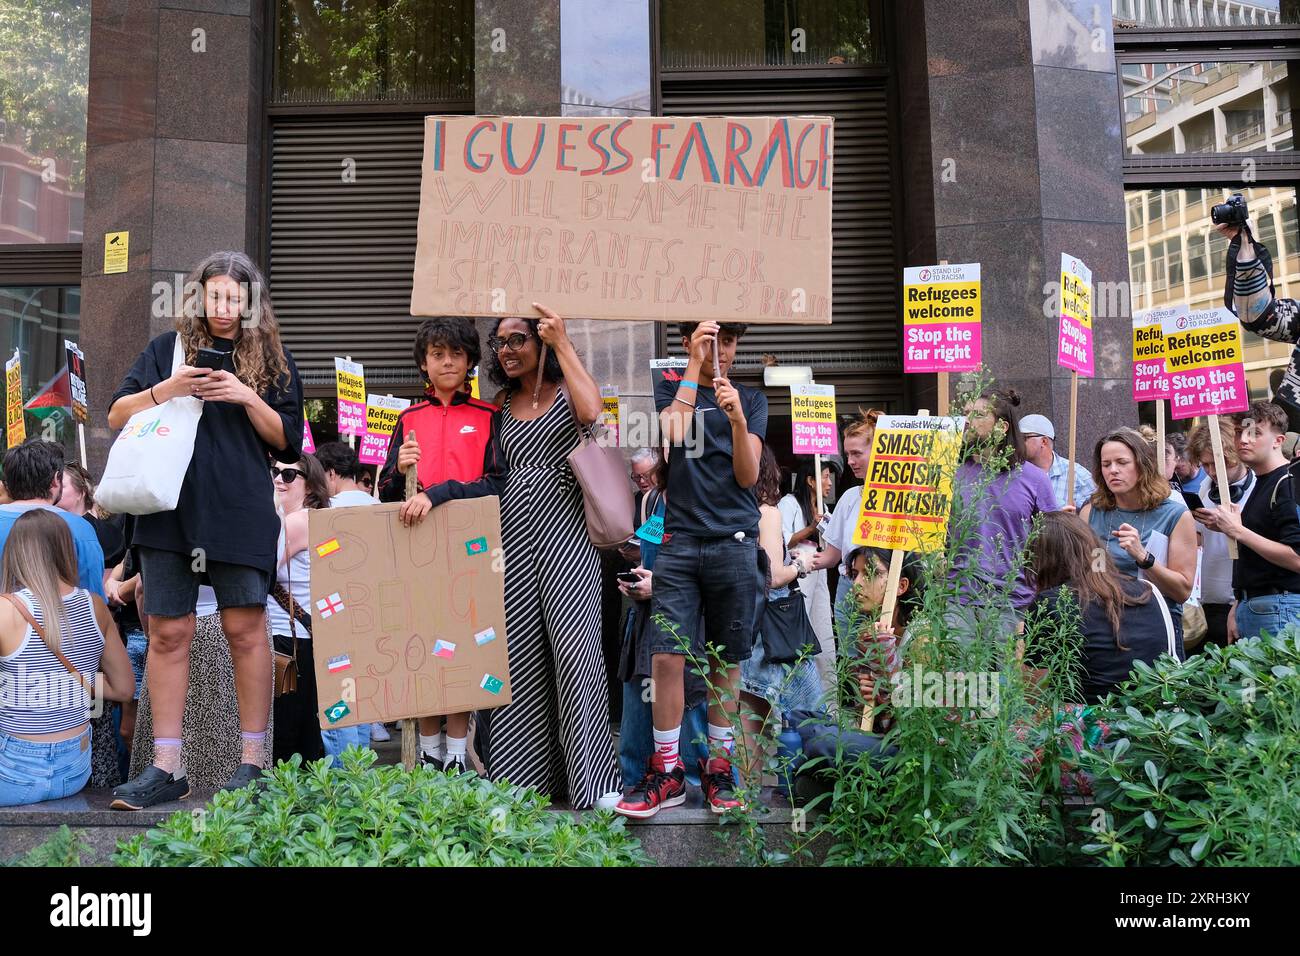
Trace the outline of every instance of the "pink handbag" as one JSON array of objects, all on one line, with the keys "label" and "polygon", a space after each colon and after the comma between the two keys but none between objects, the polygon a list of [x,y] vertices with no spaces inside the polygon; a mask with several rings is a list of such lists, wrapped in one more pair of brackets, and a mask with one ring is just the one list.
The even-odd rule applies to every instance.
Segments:
[{"label": "pink handbag", "polygon": [[587,529],[590,540],[597,549],[606,550],[619,548],[633,536],[635,509],[633,488],[627,467],[617,447],[603,445],[596,438],[597,429],[588,427],[585,435],[583,426],[578,424],[580,443],[566,458],[583,493]]}]

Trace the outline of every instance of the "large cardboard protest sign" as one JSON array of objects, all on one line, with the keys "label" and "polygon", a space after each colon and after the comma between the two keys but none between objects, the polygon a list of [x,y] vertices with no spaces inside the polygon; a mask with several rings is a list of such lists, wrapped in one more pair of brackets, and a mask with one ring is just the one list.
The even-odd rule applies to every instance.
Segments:
[{"label": "large cardboard protest sign", "polygon": [[1057,364],[1088,377],[1094,376],[1092,272],[1079,258],[1065,254],[1061,254],[1059,331]]},{"label": "large cardboard protest sign", "polygon": [[411,305],[412,315],[535,316],[533,301],[543,302],[563,315],[595,319],[828,324],[831,320],[831,251],[832,119],[828,117],[508,117],[430,116],[426,121],[417,248]]},{"label": "large cardboard protest sign", "polygon": [[1168,314],[1162,320],[1167,355],[1165,360],[1171,383],[1171,416],[1176,420],[1205,415],[1229,414],[1249,409],[1249,396],[1243,362],[1243,349],[1241,328],[1235,315],[1224,307],[1214,309]]},{"label": "large cardboard protest sign", "polygon": [[322,729],[491,708],[510,703],[511,685],[507,665],[503,564],[498,497],[456,500],[437,507],[420,524],[405,529],[398,518],[399,504],[312,510],[309,521],[314,656]]},{"label": "large cardboard protest sign", "polygon": [[1133,347],[1133,375],[1132,380],[1133,400],[1137,402],[1165,400],[1169,398],[1172,390],[1168,371],[1165,364],[1165,344],[1163,327],[1166,319],[1186,318],[1189,313],[1185,304],[1134,312],[1132,319]]},{"label": "large cardboard protest sign", "polygon": [[947,417],[881,416],[877,421],[858,518],[852,544],[906,551],[935,551],[944,547],[951,508],[953,478],[959,459],[964,419]]},{"label": "large cardboard protest sign", "polygon": [[909,373],[945,373],[975,371],[981,366],[982,356],[980,264],[940,265],[908,268],[904,270],[903,322],[904,326],[904,372]]}]

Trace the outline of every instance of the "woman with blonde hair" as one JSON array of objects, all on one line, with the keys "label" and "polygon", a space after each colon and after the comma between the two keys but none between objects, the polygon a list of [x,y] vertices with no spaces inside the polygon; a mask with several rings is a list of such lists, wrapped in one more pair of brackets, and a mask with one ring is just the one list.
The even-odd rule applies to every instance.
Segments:
[{"label": "woman with blonde hair", "polygon": [[1176,633],[1178,652],[1182,654],[1181,604],[1190,597],[1196,570],[1197,543],[1193,518],[1181,498],[1172,498],[1170,484],[1163,475],[1152,446],[1136,429],[1121,427],[1104,436],[1095,444],[1094,471],[1099,487],[1080,514],[1108,550],[1118,572],[1148,580],[1168,601]]},{"label": "woman with blonde hair", "polygon": [[83,788],[91,774],[90,694],[118,702],[131,699],[135,683],[127,655],[104,601],[78,586],[77,561],[71,534],[64,521],[46,509],[33,509],[17,519],[5,543],[0,571],[5,600],[0,601],[0,674],[10,691],[0,713],[0,807],[69,797]]},{"label": "woman with blonde hair", "polygon": [[204,402],[191,460],[175,511],[139,516],[133,541],[141,559],[144,612],[150,619],[150,657],[147,675],[155,730],[152,765],[136,778],[115,790],[114,808],[140,809],[185,795],[189,789],[181,759],[183,715],[199,585],[210,582],[220,611],[223,631],[230,644],[238,693],[242,755],[228,788],[241,788],[258,778],[271,748],[266,738],[272,698],[272,657],[264,607],[277,564],[276,546],[279,526],[267,456],[289,465],[299,461],[304,430],[302,389],[292,357],[282,344],[265,278],[245,254],[221,251],[205,258],[189,276],[183,312],[175,329],[151,340],[117,391],[109,409],[109,426],[119,429],[133,415],[181,396],[195,396]]}]

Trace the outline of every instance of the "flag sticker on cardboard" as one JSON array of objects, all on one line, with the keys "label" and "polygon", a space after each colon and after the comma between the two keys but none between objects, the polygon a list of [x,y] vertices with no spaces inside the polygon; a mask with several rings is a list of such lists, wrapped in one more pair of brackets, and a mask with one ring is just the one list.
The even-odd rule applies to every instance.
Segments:
[{"label": "flag sticker on cardboard", "polygon": [[336,591],[328,597],[317,601],[316,606],[322,617],[326,619],[346,609],[340,594]]},{"label": "flag sticker on cardboard", "polygon": [[445,640],[438,639],[435,642],[432,652],[434,656],[446,659],[453,659],[456,648],[456,644]]},{"label": "flag sticker on cardboard", "polygon": [[1212,309],[1169,315],[1163,321],[1166,355],[1165,361],[1171,384],[1171,417],[1176,420],[1211,414],[1228,414],[1249,410],[1249,398],[1243,361],[1243,349],[1241,328],[1236,316],[1223,306]]},{"label": "flag sticker on cardboard", "polygon": [[496,639],[496,633],[494,628],[490,627],[473,634],[477,646],[482,646]]},{"label": "flag sticker on cardboard", "polygon": [[343,654],[329,658],[327,662],[328,671],[332,674],[341,672],[350,668],[351,664],[350,656]]},{"label": "flag sticker on cardboard", "polygon": [[486,673],[482,679],[479,686],[490,693],[495,694],[499,693],[505,684],[501,679]]},{"label": "flag sticker on cardboard", "polygon": [[316,552],[319,557],[325,557],[339,551],[341,547],[337,538],[332,538],[316,547]]}]

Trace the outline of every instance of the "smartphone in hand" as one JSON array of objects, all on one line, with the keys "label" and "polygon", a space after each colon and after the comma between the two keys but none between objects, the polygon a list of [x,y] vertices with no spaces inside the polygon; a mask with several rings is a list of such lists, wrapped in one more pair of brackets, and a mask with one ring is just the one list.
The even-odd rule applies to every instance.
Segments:
[{"label": "smartphone in hand", "polygon": [[219,350],[203,347],[199,347],[195,367],[213,371],[222,370],[225,366],[226,353]]}]

